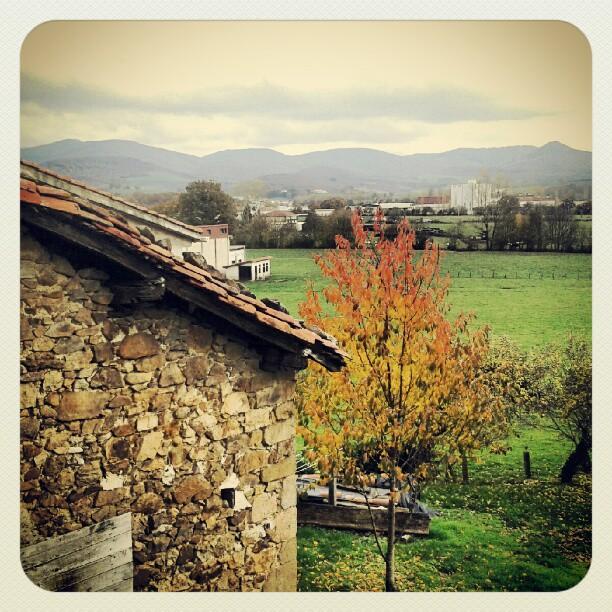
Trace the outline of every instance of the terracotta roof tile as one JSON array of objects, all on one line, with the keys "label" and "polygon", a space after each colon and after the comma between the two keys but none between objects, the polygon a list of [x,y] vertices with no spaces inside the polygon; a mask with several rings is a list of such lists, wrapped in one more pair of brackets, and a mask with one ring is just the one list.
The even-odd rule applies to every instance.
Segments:
[{"label": "terracotta roof tile", "polygon": [[[315,359],[317,351],[333,362],[334,368],[341,367],[346,356],[333,342],[319,334],[307,329],[298,321],[286,313],[269,307],[259,300],[241,293],[237,286],[228,281],[220,280],[208,271],[183,260],[143,236],[137,228],[118,214],[111,213],[81,196],[77,197],[63,190],[22,178],[20,186],[20,198],[23,203],[43,207],[54,214],[67,215],[76,219],[91,231],[103,234],[120,245],[152,261],[165,276],[169,274],[187,284],[210,294],[222,304],[249,319],[289,337],[311,349],[309,355]],[[118,201],[125,202],[119,198],[90,188],[79,181],[57,175],[28,162],[22,165],[29,166],[95,193],[101,193]],[[138,207],[150,213],[145,207]]]},{"label": "terracotta roof tile", "polygon": [[200,233],[198,229],[194,226],[183,222],[136,203],[128,201],[116,195],[86,184],[72,177],[59,174],[36,163],[28,160],[22,160],[20,165],[40,171],[52,177],[66,182],[73,185],[86,189],[91,192],[98,194],[127,206],[138,211],[146,213],[152,216],[175,224],[191,232]]},{"label": "terracotta roof tile", "polygon": [[41,200],[40,194],[34,190],[34,192],[22,188],[20,191],[20,201],[32,204],[40,204]]},{"label": "terracotta roof tile", "polygon": [[72,199],[70,194],[64,190],[45,185],[39,185],[38,188],[39,193],[44,196],[50,196],[55,197],[61,199]]},{"label": "terracotta roof tile", "polygon": [[62,212],[74,214],[78,214],[79,208],[77,204],[72,201],[63,199],[59,199],[54,197],[44,196],[41,195],[40,201],[40,205],[49,208]]},{"label": "terracotta roof tile", "polygon": [[20,188],[27,191],[34,192],[38,192],[37,185],[32,181],[21,177],[20,182]]}]

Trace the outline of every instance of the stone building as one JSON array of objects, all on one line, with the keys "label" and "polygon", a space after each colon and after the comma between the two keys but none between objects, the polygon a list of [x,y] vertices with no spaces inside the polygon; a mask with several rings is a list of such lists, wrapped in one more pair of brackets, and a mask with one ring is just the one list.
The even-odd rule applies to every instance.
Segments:
[{"label": "stone building", "polygon": [[332,339],[307,328],[284,312],[262,303],[232,281],[223,280],[156,245],[118,213],[113,213],[95,203],[96,194],[82,185],[78,196],[46,183],[43,172],[35,180],[21,179],[21,485],[22,545],[28,545],[131,511],[134,590],[294,590],[296,586],[296,506],[294,440],[295,411],[293,399],[296,372],[312,358],[334,371],[342,367],[345,357]]}]

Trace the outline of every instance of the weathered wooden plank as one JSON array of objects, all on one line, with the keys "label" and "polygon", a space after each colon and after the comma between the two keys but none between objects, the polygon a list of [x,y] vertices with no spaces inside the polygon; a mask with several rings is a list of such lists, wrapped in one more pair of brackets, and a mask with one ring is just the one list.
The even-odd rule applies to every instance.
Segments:
[{"label": "weathered wooden plank", "polygon": [[93,543],[101,542],[127,532],[131,532],[131,513],[127,513],[106,520],[99,523],[74,531],[22,548],[21,553],[21,561],[25,571],[52,560],[89,546]]},{"label": "weathered wooden plank", "polygon": [[111,569],[105,572],[74,584],[70,587],[60,589],[63,591],[69,591],[92,592],[100,591],[121,583],[127,580],[131,580],[133,576],[133,568],[131,558],[129,563]]},{"label": "weathered wooden plank", "polygon": [[[308,484],[306,488],[301,488],[300,495],[315,500],[327,500],[329,497],[329,488],[316,484]],[[343,490],[339,485],[336,489],[336,502],[351,502],[359,504],[366,504],[364,496],[356,491]],[[369,501],[371,506],[388,506],[388,492],[386,497],[372,496],[368,496]]]},{"label": "weathered wooden plank", "polygon": [[64,591],[130,590],[133,570],[132,553],[131,514],[127,513],[95,525],[35,544],[22,550],[22,564],[27,575],[35,584],[47,590]]},{"label": "weathered wooden plank", "polygon": [[113,554],[127,547],[131,547],[131,533],[127,532],[103,541],[100,543],[92,543],[88,546],[51,560],[27,571],[28,576],[38,583],[44,577],[51,573],[59,573],[71,571],[85,564],[96,561]]},{"label": "weathered wooden plank", "polygon": [[[340,502],[337,506],[332,506],[326,503],[312,503],[299,501],[297,508],[297,519],[299,524],[362,531],[372,531],[372,522],[368,508],[355,505],[344,505]],[[396,508],[396,533],[401,534],[417,534],[424,535],[429,533],[430,517],[424,513],[413,513],[401,508]],[[385,534],[387,530],[387,513],[384,509],[373,507],[372,512],[377,531]]]},{"label": "weathered wooden plank", "polygon": [[40,586],[49,590],[72,590],[71,586],[105,573],[115,568],[132,562],[132,551],[128,548],[83,565],[41,577]]}]

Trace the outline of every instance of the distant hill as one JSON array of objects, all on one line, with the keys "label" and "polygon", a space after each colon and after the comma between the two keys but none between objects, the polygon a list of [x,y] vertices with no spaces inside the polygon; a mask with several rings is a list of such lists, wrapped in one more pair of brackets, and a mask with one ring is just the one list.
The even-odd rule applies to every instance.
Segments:
[{"label": "distant hill", "polygon": [[274,189],[297,189],[304,192],[314,188],[337,192],[359,189],[371,191],[398,192],[440,187],[485,175],[494,178],[501,176],[514,187],[540,185],[547,186],[591,180],[591,152],[573,149],[559,142],[551,142],[541,147],[517,146],[490,148],[461,148],[442,153],[428,154],[397,155],[373,149],[359,148],[334,149],[290,156],[270,149],[245,149],[221,151],[200,157],[124,140],[84,141],[70,139],[21,150],[22,157],[107,190],[124,193],[134,190],[149,192],[182,190],[188,182],[198,179],[213,179],[221,182],[226,190],[242,181],[261,179]]}]

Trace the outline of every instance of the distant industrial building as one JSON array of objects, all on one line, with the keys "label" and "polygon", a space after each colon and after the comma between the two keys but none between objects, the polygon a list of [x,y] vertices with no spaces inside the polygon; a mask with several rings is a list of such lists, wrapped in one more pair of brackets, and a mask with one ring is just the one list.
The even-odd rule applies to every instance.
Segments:
[{"label": "distant industrial building", "polygon": [[416,198],[415,205],[416,208],[430,208],[434,210],[444,210],[450,208],[450,198],[448,194],[443,195],[429,196],[420,196]]},{"label": "distant industrial building", "polygon": [[473,214],[475,209],[484,207],[493,203],[499,199],[499,190],[494,190],[493,185],[489,183],[481,183],[475,179],[471,179],[466,183],[451,185],[451,208],[458,210],[459,209],[465,208],[468,214]]},{"label": "distant industrial building", "polygon": [[523,207],[527,205],[536,206],[554,206],[559,204],[559,199],[548,195],[540,196],[529,194],[521,194],[517,196],[519,202],[519,206]]}]

